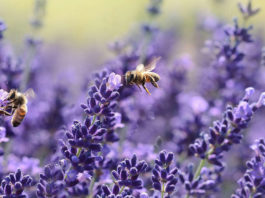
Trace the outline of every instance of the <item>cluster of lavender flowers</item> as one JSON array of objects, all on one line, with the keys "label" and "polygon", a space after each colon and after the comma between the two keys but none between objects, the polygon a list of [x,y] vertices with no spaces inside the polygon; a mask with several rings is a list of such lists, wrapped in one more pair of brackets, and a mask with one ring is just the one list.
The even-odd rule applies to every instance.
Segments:
[{"label": "cluster of lavender flowers", "polygon": [[247,169],[243,177],[238,182],[240,186],[239,187],[236,191],[236,193],[231,197],[233,198],[244,197],[242,198],[249,197],[253,197],[258,198],[263,196],[265,192],[264,177],[265,147],[265,143],[264,139],[260,139],[256,141],[252,148],[255,152],[255,157],[254,157],[246,163]]},{"label": "cluster of lavender flowers", "polygon": [[[4,37],[8,27],[0,20],[0,179],[0,197],[9,198],[37,197],[42,198],[65,198],[69,197],[90,198],[139,198],[202,197],[262,198],[265,193],[265,142],[262,136],[265,99],[264,73],[264,49],[261,36],[253,34],[255,26],[245,26],[261,10],[253,6],[253,1],[249,0],[247,4],[238,4],[242,19],[234,19],[233,26],[226,26],[224,21],[219,21],[215,18],[210,20],[204,20],[198,24],[199,30],[196,34],[204,34],[205,30],[212,34],[211,39],[206,41],[206,47],[198,41],[194,41],[194,47],[199,47],[198,51],[207,52],[206,55],[199,54],[200,60],[193,61],[192,57],[186,53],[176,55],[175,51],[181,38],[181,32],[176,31],[179,24],[172,24],[166,29],[159,25],[157,18],[163,14],[163,0],[151,0],[146,9],[147,20],[141,22],[138,33],[130,33],[126,38],[109,46],[115,57],[103,64],[103,70],[92,75],[89,80],[83,79],[85,86],[79,90],[80,97],[76,99],[68,85],[50,79],[50,73],[58,74],[51,61],[51,55],[42,53],[42,41],[37,34],[45,24],[46,0],[36,0],[30,26],[36,34],[26,36],[23,54],[15,54],[7,44]],[[155,57],[161,57],[154,71],[160,75],[159,88],[150,87],[151,96],[137,88],[137,81],[133,86],[126,84],[125,73],[135,69],[138,64],[148,65]],[[29,99],[27,115],[19,127],[14,128],[10,122],[12,116],[4,116],[2,112],[6,110],[8,105],[8,93],[12,88],[24,93],[29,87],[35,91],[36,98]],[[255,151],[255,156],[251,159],[251,149]]]}]

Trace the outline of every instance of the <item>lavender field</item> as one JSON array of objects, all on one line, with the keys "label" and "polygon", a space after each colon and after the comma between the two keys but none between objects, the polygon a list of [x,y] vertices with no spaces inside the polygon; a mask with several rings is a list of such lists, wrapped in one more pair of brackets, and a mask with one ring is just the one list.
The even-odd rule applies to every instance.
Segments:
[{"label": "lavender field", "polygon": [[[17,7],[12,13],[8,10],[12,3],[6,1],[0,11],[0,198],[171,198],[265,198],[265,33],[262,7],[265,3],[260,0],[243,0],[238,3],[233,0],[206,0],[205,11],[199,7],[196,12],[183,7],[178,9],[187,12],[184,19],[169,6],[167,0],[145,0],[145,4],[128,2],[114,11],[103,16],[104,21],[93,17],[94,27],[87,25],[85,16],[77,12],[72,13],[66,9],[58,10],[58,16],[63,13],[70,18],[57,22],[56,28],[50,16],[52,2],[47,0],[33,0],[27,27],[18,26],[23,17]],[[135,9],[140,4],[141,13],[137,19],[132,17],[133,27],[128,25],[130,9]],[[75,16],[84,22],[83,29],[76,20],[67,20]],[[56,39],[51,39],[49,28],[57,33]],[[106,31],[95,31],[99,22]],[[128,26],[127,34],[123,34],[121,24]],[[111,21],[111,17],[125,21],[118,23]],[[88,6],[86,12],[94,13],[93,8]],[[215,6],[210,12],[206,10],[208,5]],[[70,45],[77,38],[79,44]],[[85,36],[89,32],[97,37]],[[106,7],[113,6],[106,0]],[[119,9],[123,9],[124,20]],[[231,8],[234,16],[230,17]],[[69,27],[80,27],[75,29]]]}]

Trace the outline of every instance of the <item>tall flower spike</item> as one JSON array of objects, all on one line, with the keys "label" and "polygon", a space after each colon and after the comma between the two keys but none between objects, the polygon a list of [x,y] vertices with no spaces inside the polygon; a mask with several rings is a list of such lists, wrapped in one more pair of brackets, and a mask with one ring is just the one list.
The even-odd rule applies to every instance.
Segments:
[{"label": "tall flower spike", "polygon": [[252,147],[252,148],[255,152],[255,156],[251,160],[246,163],[247,167],[247,169],[244,175],[241,179],[238,180],[239,187],[236,191],[231,197],[232,198],[247,198],[251,197],[256,198],[261,198],[264,196],[265,192],[265,183],[264,185],[265,179],[264,180],[265,174],[265,141],[264,139],[260,139],[255,141],[255,143]]},{"label": "tall flower spike", "polygon": [[120,162],[117,168],[117,170],[113,170],[111,173],[114,180],[114,184],[112,192],[105,186],[102,186],[102,190],[103,195],[107,196],[114,195],[122,195],[124,190],[125,190],[125,194],[128,194],[128,190],[142,189],[143,187],[143,181],[139,178],[141,174],[145,173],[148,167],[147,163],[144,161],[138,161],[136,155],[134,154],[131,159],[125,159],[124,161]]},{"label": "tall flower spike", "polygon": [[33,186],[32,185],[32,178],[28,175],[23,175],[20,169],[18,169],[15,173],[11,173],[7,176],[1,181],[0,194],[1,195],[6,198],[26,198],[27,196],[25,192],[24,193],[25,188]]},{"label": "tall flower spike", "polygon": [[[234,19],[234,23],[232,27],[220,28],[222,29],[214,32],[216,34],[220,34],[217,39],[215,38],[211,42],[209,52],[216,58],[208,64],[211,66],[204,69],[201,74],[205,79],[202,84],[200,92],[210,103],[210,107],[215,109],[224,107],[227,103],[230,103],[236,105],[239,99],[240,93],[241,90],[250,85],[257,87],[259,88],[260,80],[256,75],[257,73],[262,72],[262,68],[258,62],[252,60],[258,60],[256,56],[260,56],[260,50],[253,51],[253,53],[247,53],[250,47],[255,46],[256,42],[252,37],[251,31],[253,27],[252,26],[246,27],[240,24],[237,19]],[[253,67],[249,67],[250,61]],[[216,94],[216,90],[218,90],[218,94]]]},{"label": "tall flower spike", "polygon": [[[261,107],[263,103],[264,97],[264,93],[262,93],[257,103],[248,104],[250,103],[245,100],[241,100],[238,106],[234,107],[228,106],[225,112],[222,120],[214,122],[213,126],[209,128],[208,134],[202,134],[201,137],[196,140],[195,143],[190,145],[190,151],[195,155],[201,158],[201,162],[197,168],[195,175],[195,179],[199,179],[202,174],[202,169],[206,161],[211,164],[212,164],[218,168],[218,166],[221,172],[224,168],[222,160],[224,152],[229,151],[234,144],[239,144],[243,136],[240,132],[247,127],[249,123],[257,109]],[[246,95],[249,95],[249,93],[254,91],[249,87],[246,91]],[[190,195],[190,189],[186,188],[188,192],[188,195]]]},{"label": "tall flower spike", "polygon": [[37,196],[40,198],[50,197],[58,195],[58,192],[63,189],[63,183],[62,183],[64,175],[60,167],[58,166],[50,165],[44,167],[44,173],[42,174],[40,174],[40,181],[37,185]]},{"label": "tall flower spike", "polygon": [[[70,147],[63,143],[61,150],[65,158],[69,160],[71,164],[73,171],[67,172],[65,177],[67,182],[70,178],[66,179],[68,174],[74,174],[77,176],[78,172],[82,173],[84,171],[92,171],[95,167],[95,161],[102,159],[97,155],[102,149],[101,143],[103,139],[103,135],[106,133],[106,129],[99,127],[98,121],[93,124],[91,123],[89,118],[86,118],[84,126],[79,121],[75,121],[72,127],[71,131],[66,133],[68,143]],[[74,180],[68,182],[78,182],[76,176]]]},{"label": "tall flower spike", "polygon": [[181,182],[184,187],[185,191],[187,191],[187,195],[191,195],[195,197],[205,196],[206,194],[210,192],[214,192],[218,189],[217,187],[220,182],[220,174],[223,170],[223,168],[221,169],[216,169],[212,170],[209,168],[204,167],[199,176],[197,174],[194,170],[194,166],[193,164],[189,164],[185,167],[185,171],[179,170],[178,174],[180,182]]},{"label": "tall flower spike", "polygon": [[202,137],[197,139],[194,144],[190,144],[190,151],[194,154],[203,159],[207,159],[209,163],[219,166],[223,166],[222,162],[223,152],[229,151],[232,145],[240,143],[243,136],[240,132],[247,127],[255,111],[263,105],[265,96],[265,92],[261,94],[259,100],[255,103],[250,104],[244,99],[255,91],[251,88],[247,88],[246,91],[245,97],[240,101],[238,106],[234,108],[228,106],[225,112],[222,120],[214,122],[213,126],[209,128],[209,133],[206,135],[202,135]]},{"label": "tall flower spike", "polygon": [[170,197],[170,193],[171,194],[175,191],[175,187],[178,181],[177,176],[178,170],[176,167],[172,168],[170,166],[172,163],[174,159],[174,154],[171,152],[161,151],[159,154],[159,158],[155,160],[155,165],[152,172],[153,173],[152,178],[152,184],[154,189],[160,192],[161,192],[161,197],[164,197],[164,195],[167,195],[167,197]]},{"label": "tall flower spike", "polygon": [[260,8],[255,8],[255,10],[252,6],[252,0],[249,0],[247,5],[243,5],[242,3],[238,3],[238,7],[244,18],[246,20],[251,17],[257,14],[260,10]]},{"label": "tall flower spike", "polygon": [[110,142],[115,142],[119,140],[118,136],[115,134],[115,130],[116,124],[121,124],[117,122],[117,112],[114,110],[117,106],[117,101],[120,95],[118,89],[122,86],[121,81],[121,77],[113,72],[109,76],[106,71],[101,72],[103,73],[96,74],[95,85],[91,87],[88,92],[89,96],[87,100],[87,104],[82,104],[81,106],[84,110],[85,113],[89,116],[93,116],[93,120],[102,120],[101,124],[103,128],[107,129],[107,133],[105,135],[105,141]]},{"label": "tall flower spike", "polygon": [[[48,195],[57,196],[64,192],[64,188],[67,188],[67,193],[65,192],[68,196],[80,195],[86,195],[89,191],[87,186],[97,170],[97,165],[103,161],[102,153],[103,145],[108,141],[117,141],[118,139],[114,132],[115,129],[122,126],[120,117],[118,112],[115,112],[115,109],[119,95],[117,91],[121,85],[120,76],[113,73],[110,75],[105,71],[96,75],[95,85],[89,88],[89,96],[87,100],[87,104],[82,104],[81,106],[84,110],[86,114],[86,117],[83,123],[78,121],[74,121],[70,131],[66,130],[66,138],[60,141],[61,145],[61,150],[63,157],[59,166],[50,165],[45,168],[45,173],[41,175],[40,182],[38,186],[38,196],[43,196]],[[56,183],[53,190],[47,191],[46,187],[51,185],[50,180]],[[49,173],[54,172],[55,176],[47,179],[47,175]],[[80,180],[80,175],[88,175],[84,178]],[[60,178],[57,178],[56,174],[60,172]],[[91,190],[93,190],[93,183],[92,185]],[[64,178],[61,178],[62,173]]]}]

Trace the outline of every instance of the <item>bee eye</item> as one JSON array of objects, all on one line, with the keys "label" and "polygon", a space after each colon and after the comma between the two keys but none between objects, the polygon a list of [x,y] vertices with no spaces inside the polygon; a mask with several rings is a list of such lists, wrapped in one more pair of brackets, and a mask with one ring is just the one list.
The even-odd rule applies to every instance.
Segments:
[{"label": "bee eye", "polygon": [[15,98],[15,92],[14,92],[10,95],[9,99],[11,99]]}]

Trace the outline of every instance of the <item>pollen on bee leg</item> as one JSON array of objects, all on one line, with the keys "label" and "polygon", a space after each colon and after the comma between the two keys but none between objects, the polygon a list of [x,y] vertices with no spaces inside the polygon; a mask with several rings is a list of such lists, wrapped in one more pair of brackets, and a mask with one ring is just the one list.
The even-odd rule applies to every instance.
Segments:
[{"label": "pollen on bee leg", "polygon": [[148,94],[151,95],[151,94],[147,88],[143,85],[143,87]]}]

